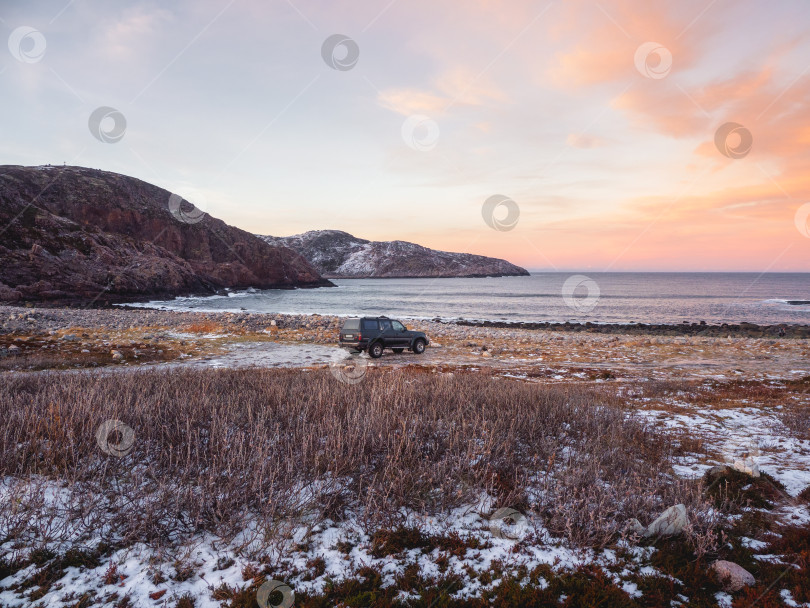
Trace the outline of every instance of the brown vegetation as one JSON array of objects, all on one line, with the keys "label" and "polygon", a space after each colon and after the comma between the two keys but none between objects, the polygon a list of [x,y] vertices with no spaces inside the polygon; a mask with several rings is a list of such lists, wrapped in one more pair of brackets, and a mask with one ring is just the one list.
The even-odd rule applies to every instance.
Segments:
[{"label": "brown vegetation", "polygon": [[[691,533],[698,535],[710,525],[701,518],[706,504],[698,483],[673,477],[670,468],[677,444],[624,412],[610,392],[574,387],[546,387],[496,379],[480,374],[433,375],[374,369],[357,385],[343,385],[326,371],[310,373],[288,370],[212,371],[158,371],[105,375],[50,373],[9,377],[0,387],[0,406],[5,423],[0,432],[0,475],[12,480],[0,514],[0,537],[30,546],[50,540],[107,536],[123,543],[178,541],[203,530],[228,538],[244,530],[249,519],[259,524],[260,542],[272,542],[303,515],[339,520],[352,511],[371,529],[403,524],[403,508],[419,513],[437,513],[478,500],[484,491],[497,498],[495,508],[512,505],[539,518],[550,532],[580,546],[603,546],[621,535],[630,516],[647,522],[671,504],[686,503],[693,517]],[[120,420],[135,431],[131,451],[120,457],[103,452],[96,439],[97,429],[107,420]],[[45,501],[49,481],[64,484],[56,500]],[[116,431],[110,442],[122,440]]]}]

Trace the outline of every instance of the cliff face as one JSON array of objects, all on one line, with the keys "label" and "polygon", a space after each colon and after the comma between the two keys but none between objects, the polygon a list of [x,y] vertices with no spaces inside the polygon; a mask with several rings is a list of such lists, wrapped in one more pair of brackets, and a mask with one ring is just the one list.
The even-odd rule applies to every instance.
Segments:
[{"label": "cliff face", "polygon": [[195,210],[191,204],[161,188],[128,176],[80,167],[38,167],[0,166],[0,300],[64,300],[110,302],[147,297],[163,297],[195,293],[213,293],[220,289],[312,287],[330,285],[309,262],[288,248],[269,244],[251,234]]},{"label": "cliff face", "polygon": [[528,271],[501,259],[471,254],[437,251],[412,243],[401,241],[383,241],[375,242],[357,238],[345,232],[333,230],[320,230],[287,237],[260,236],[269,244],[286,246],[295,250],[312,263],[324,277],[333,278],[475,277],[488,276],[514,276],[529,275]]}]

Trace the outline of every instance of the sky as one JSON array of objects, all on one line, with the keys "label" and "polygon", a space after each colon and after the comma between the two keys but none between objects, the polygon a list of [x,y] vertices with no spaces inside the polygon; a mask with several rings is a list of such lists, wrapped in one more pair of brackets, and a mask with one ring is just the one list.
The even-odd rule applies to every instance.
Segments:
[{"label": "sky", "polygon": [[228,223],[256,233],[283,236],[315,229],[338,229],[372,240],[408,240],[439,249],[502,257],[530,269],[570,271],[810,271],[810,4],[805,0],[755,1],[547,0],[329,0],[25,1],[0,0],[0,32],[9,44],[0,50],[0,164],[87,166],[134,176],[179,194]]}]

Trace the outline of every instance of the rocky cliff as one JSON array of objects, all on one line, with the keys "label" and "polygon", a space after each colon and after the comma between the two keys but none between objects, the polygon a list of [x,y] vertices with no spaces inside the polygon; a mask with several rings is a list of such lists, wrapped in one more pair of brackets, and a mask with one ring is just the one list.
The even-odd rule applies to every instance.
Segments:
[{"label": "rocky cliff", "polygon": [[401,241],[371,241],[358,238],[345,232],[334,230],[316,230],[288,237],[261,236],[267,243],[290,247],[307,259],[324,277],[331,278],[477,277],[490,276],[512,276],[529,275],[528,271],[501,259],[463,253],[454,253],[434,250],[413,243]]},{"label": "rocky cliff", "polygon": [[213,293],[222,289],[311,287],[329,285],[311,264],[295,252],[282,246],[269,244],[251,234],[198,211],[190,203],[165,190],[132,177],[81,167],[40,167],[0,166],[0,301],[43,300],[109,302],[187,294]]}]

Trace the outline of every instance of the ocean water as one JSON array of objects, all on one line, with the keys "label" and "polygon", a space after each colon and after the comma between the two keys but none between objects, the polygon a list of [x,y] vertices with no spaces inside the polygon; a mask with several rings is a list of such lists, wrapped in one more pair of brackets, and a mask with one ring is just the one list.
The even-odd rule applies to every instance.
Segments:
[{"label": "ocean water", "polygon": [[[749,322],[761,324],[810,324],[810,273],[535,273],[528,277],[424,279],[354,279],[334,280],[335,288],[284,290],[249,290],[221,296],[180,298],[137,305],[180,310],[274,312],[297,314],[310,313],[337,315],[385,315],[403,318],[549,322],[642,323],[674,323],[706,321],[711,324]],[[793,306],[790,301],[805,303]]]}]

